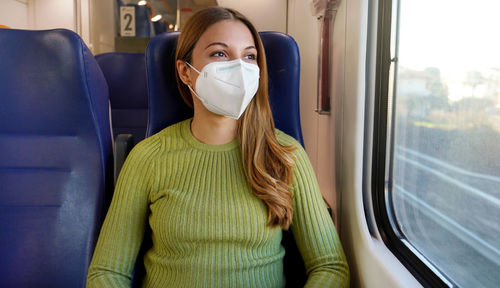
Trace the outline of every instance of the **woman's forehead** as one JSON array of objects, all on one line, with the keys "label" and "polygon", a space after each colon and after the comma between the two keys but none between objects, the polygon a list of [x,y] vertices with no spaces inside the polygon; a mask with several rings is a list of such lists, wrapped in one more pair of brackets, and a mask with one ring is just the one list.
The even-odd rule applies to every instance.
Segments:
[{"label": "woman's forehead", "polygon": [[245,24],[240,21],[234,20],[223,20],[212,25],[202,34],[199,40],[196,45],[203,50],[212,43],[217,42],[224,43],[229,46],[256,46],[252,35],[249,29]]}]

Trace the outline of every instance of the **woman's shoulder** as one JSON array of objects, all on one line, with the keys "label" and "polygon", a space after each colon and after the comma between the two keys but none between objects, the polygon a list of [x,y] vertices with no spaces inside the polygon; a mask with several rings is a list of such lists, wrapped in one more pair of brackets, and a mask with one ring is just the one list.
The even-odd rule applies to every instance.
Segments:
[{"label": "woman's shoulder", "polygon": [[276,128],[275,130],[275,134],[278,141],[281,145],[286,146],[290,146],[295,147],[295,149],[293,153],[295,156],[303,157],[307,157],[307,155],[303,147],[298,140],[282,131]]},{"label": "woman's shoulder", "polygon": [[310,163],[309,157],[304,148],[296,139],[282,131],[278,129],[275,129],[275,134],[278,141],[281,145],[286,146],[291,146],[295,148],[292,153],[292,157],[295,163],[295,169],[309,169]]},{"label": "woman's shoulder", "polygon": [[136,145],[133,149],[131,153],[143,155],[148,154],[156,154],[169,149],[177,144],[181,141],[182,136],[181,134],[183,127],[189,119],[171,125],[165,128],[159,132],[143,140]]},{"label": "woman's shoulder", "polygon": [[189,128],[189,124],[191,121],[191,119],[186,119],[168,126],[159,132],[153,135],[146,139],[152,138],[157,140],[156,141],[167,138],[176,138],[181,137],[182,131],[187,125]]},{"label": "woman's shoulder", "polygon": [[275,134],[276,138],[281,145],[286,146],[301,146],[301,145],[296,139],[282,131],[276,128],[275,129]]}]

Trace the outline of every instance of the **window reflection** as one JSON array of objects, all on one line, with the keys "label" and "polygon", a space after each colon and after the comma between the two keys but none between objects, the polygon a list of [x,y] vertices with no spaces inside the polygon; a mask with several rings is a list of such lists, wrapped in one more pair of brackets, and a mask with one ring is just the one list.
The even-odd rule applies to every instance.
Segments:
[{"label": "window reflection", "polygon": [[396,87],[394,96],[395,118],[392,172],[392,201],[399,229],[416,249],[460,287],[497,287],[500,282],[500,226],[497,221],[500,217],[500,91],[500,59],[497,55],[500,48],[500,40],[491,33],[491,28],[500,26],[500,21],[493,11],[500,9],[500,4],[494,1],[480,0],[472,6],[466,1],[409,1],[401,0],[398,66],[395,78]]}]

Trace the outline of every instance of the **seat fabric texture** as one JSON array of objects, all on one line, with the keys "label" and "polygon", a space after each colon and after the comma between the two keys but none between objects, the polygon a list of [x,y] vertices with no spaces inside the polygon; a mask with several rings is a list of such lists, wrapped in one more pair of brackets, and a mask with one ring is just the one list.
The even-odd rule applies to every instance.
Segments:
[{"label": "seat fabric texture", "polygon": [[112,123],[114,139],[120,134],[132,134],[134,138],[134,145],[145,138],[148,118],[148,104],[146,79],[145,58],[144,53],[134,53],[112,52],[97,55],[95,57],[106,79],[109,89],[109,95],[111,106]]},{"label": "seat fabric texture", "polygon": [[93,56],[79,36],[68,30],[29,31],[25,30],[0,29],[0,134],[0,226],[2,230],[0,238],[0,287],[84,287],[87,271],[112,188],[112,139],[110,130],[108,88],[104,78]]}]

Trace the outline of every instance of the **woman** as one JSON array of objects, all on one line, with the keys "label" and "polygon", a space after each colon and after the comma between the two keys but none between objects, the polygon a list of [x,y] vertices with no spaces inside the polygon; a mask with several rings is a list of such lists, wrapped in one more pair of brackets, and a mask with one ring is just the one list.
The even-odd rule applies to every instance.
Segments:
[{"label": "woman", "polygon": [[143,283],[144,287],[281,287],[285,284],[282,261],[285,252],[281,245],[282,229],[292,229],[308,271],[307,287],[348,287],[348,267],[333,223],[326,210],[312,168],[305,152],[294,139],[275,129],[267,97],[267,75],[264,51],[260,38],[252,24],[242,15],[234,10],[216,7],[200,11],[191,17],[179,37],[176,54],[177,81],[180,92],[185,101],[194,108],[194,117],[171,126],[138,144],[129,155],[120,175],[110,208],[102,229],[88,274],[87,287],[129,287],[136,256],[141,244],[146,225],[151,227],[153,245],[143,258],[147,273]]}]

